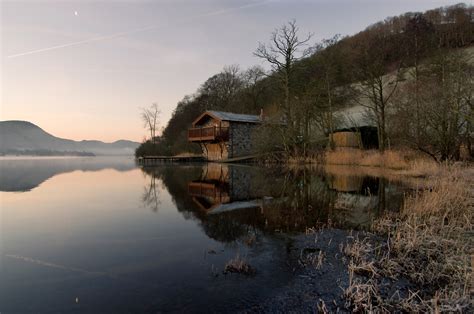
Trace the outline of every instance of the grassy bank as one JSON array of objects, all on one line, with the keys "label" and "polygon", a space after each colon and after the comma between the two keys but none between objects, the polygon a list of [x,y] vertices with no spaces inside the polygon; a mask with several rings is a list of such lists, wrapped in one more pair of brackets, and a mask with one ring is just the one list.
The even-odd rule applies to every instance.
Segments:
[{"label": "grassy bank", "polygon": [[382,153],[376,150],[364,150],[345,148],[331,151],[326,151],[324,155],[324,163],[327,165],[336,165],[357,166],[382,168],[405,175],[422,177],[439,175],[440,165],[432,159],[415,151],[405,150],[388,150]]},{"label": "grassy bank", "polygon": [[345,252],[350,259],[349,265],[350,283],[345,292],[348,308],[355,311],[386,312],[399,311],[418,312],[422,311],[437,312],[470,312],[473,308],[470,298],[472,279],[471,257],[473,245],[472,233],[473,211],[473,196],[474,172],[472,168],[452,167],[440,167],[426,178],[425,188],[405,197],[405,201],[400,213],[387,215],[375,221],[373,225],[373,233],[364,238],[360,238],[346,247]]}]

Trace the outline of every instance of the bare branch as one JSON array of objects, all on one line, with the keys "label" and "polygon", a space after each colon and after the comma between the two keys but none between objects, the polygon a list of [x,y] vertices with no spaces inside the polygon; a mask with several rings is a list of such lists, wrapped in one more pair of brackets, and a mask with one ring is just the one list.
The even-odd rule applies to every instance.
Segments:
[{"label": "bare branch", "polygon": [[143,122],[144,127],[150,132],[150,140],[154,143],[156,139],[156,131],[158,127],[159,123],[159,117],[161,113],[156,103],[154,103],[148,108],[142,108],[141,118]]}]

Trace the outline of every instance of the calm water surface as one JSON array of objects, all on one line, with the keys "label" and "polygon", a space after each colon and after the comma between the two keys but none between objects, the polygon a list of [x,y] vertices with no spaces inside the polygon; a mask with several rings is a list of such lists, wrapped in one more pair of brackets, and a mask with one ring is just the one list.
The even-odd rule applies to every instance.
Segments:
[{"label": "calm water surface", "polygon": [[[143,168],[137,167],[131,158],[84,157],[86,158],[0,159],[0,178],[0,312],[226,312],[247,309],[268,299],[289,285],[293,281],[290,254],[293,235],[304,232],[306,228],[328,223],[339,228],[355,229],[366,228],[372,219],[386,211],[399,209],[404,188],[379,178],[358,176],[351,169],[343,168],[327,173],[305,169],[262,169],[254,166],[209,164],[165,165]],[[252,276],[223,273],[226,263],[237,256],[244,258],[258,271]]]}]

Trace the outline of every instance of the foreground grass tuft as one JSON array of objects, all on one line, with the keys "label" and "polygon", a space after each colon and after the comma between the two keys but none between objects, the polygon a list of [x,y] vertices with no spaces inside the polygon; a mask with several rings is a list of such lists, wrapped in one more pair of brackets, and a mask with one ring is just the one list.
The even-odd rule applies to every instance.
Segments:
[{"label": "foreground grass tuft", "polygon": [[245,259],[241,258],[239,254],[236,257],[228,261],[224,269],[224,273],[237,273],[247,275],[252,275],[256,273],[255,269],[250,266]]}]

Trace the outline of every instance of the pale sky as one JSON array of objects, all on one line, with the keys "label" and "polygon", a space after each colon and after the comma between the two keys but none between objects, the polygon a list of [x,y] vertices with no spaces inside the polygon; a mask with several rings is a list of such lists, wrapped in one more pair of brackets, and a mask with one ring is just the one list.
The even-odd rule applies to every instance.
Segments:
[{"label": "pale sky", "polygon": [[195,91],[207,78],[221,70],[225,65],[238,64],[243,69],[262,62],[252,55],[259,42],[267,42],[272,31],[289,20],[296,19],[302,33],[313,32],[315,41],[338,34],[347,35],[353,34],[386,17],[412,11],[423,11],[461,1],[407,0],[243,0],[239,1],[211,0],[159,0],[151,1],[139,0],[23,1],[19,0],[11,1],[0,0],[1,20],[1,91],[0,120],[28,120],[56,136],[78,140],[95,139],[111,142],[120,139],[141,141],[146,134],[139,117],[141,108],[157,102],[162,112],[162,125],[166,124],[179,100]]}]

